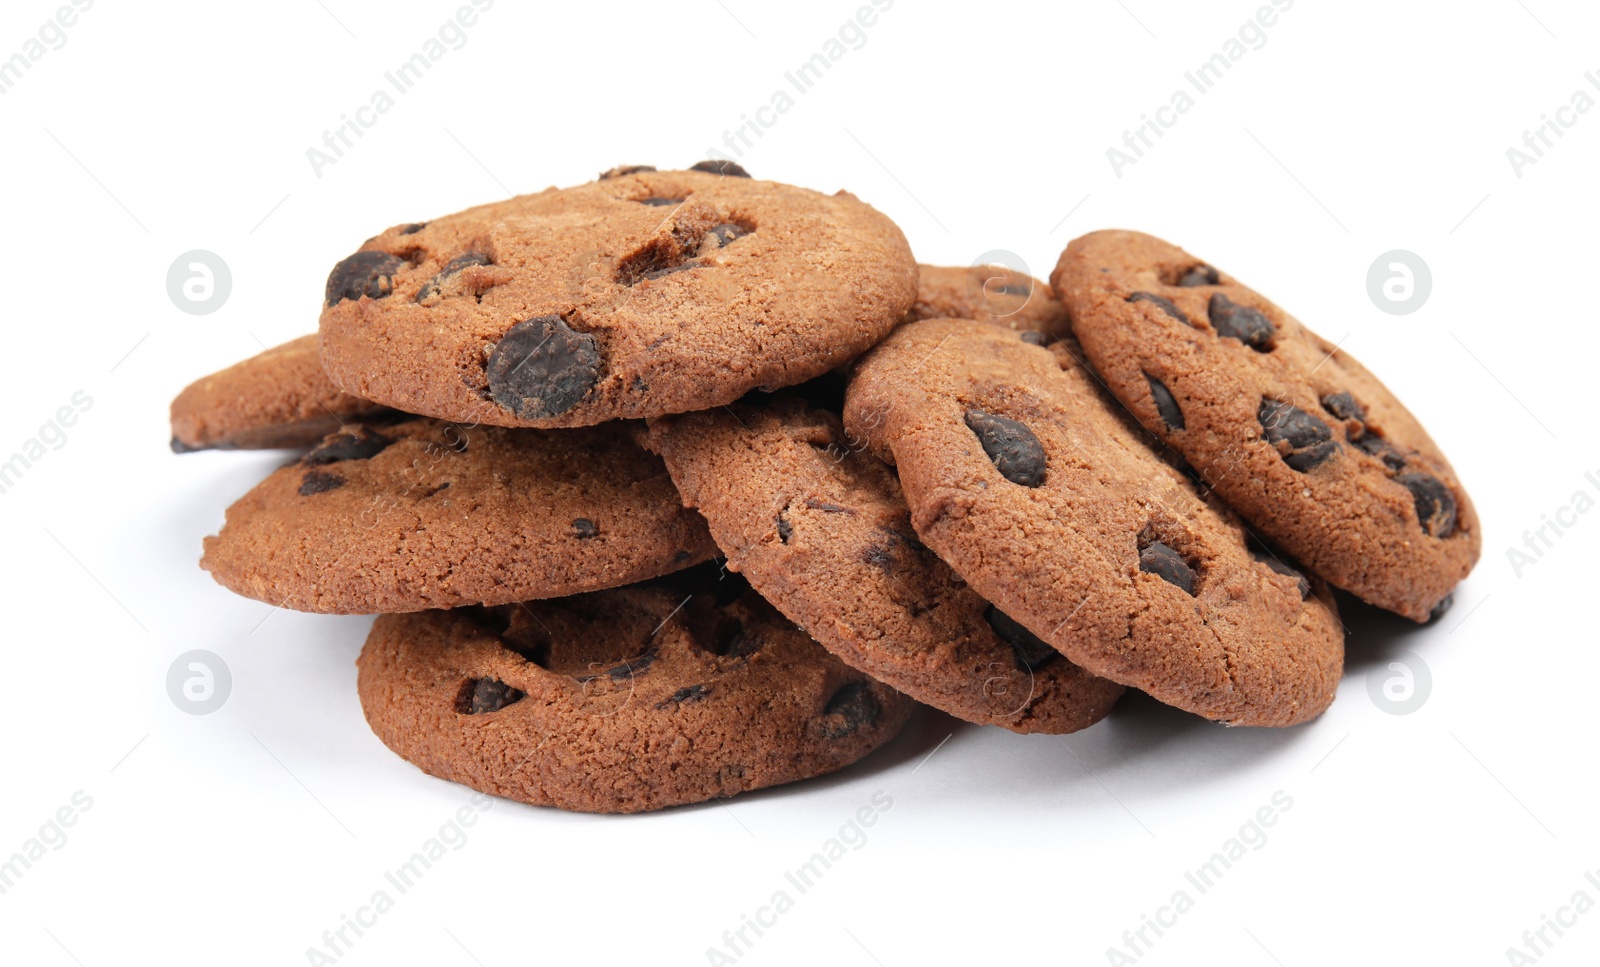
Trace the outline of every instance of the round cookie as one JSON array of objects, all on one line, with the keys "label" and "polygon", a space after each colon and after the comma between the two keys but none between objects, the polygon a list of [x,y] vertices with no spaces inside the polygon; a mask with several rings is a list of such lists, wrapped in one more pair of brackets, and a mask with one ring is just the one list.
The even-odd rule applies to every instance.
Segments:
[{"label": "round cookie", "polygon": [[549,431],[460,426],[423,418],[381,428],[353,425],[276,472],[230,508],[220,534],[206,539],[202,565],[220,583],[241,594],[293,610],[345,614],[401,612],[474,604],[499,604],[608,588],[657,576],[708,559],[716,550],[702,518],[683,507],[660,459],[638,446],[641,425],[618,423],[583,430]]},{"label": "round cookie", "polygon": [[183,390],[171,403],[171,448],[176,454],[209,449],[265,449],[310,446],[347,423],[386,413],[385,407],[339,391],[322,370],[317,335],[311,334],[276,347],[194,382]]},{"label": "round cookie", "polygon": [[746,587],[740,595],[710,567],[687,594],[661,582],[494,609],[465,609],[378,617],[358,661],[358,689],[372,731],[392,750],[429,774],[522,802],[588,812],[629,813],[709,800],[834,772],[893,739],[915,703],[834,659]]},{"label": "round cookie", "polygon": [[700,509],[731,568],[744,574],[758,591],[837,657],[916,700],[973,723],[998,725],[1022,733],[1066,733],[1087,727],[1106,715],[1123,690],[1120,685],[1087,674],[979,596],[918,540],[893,470],[845,436],[838,415],[809,406],[787,392],[767,401],[749,399],[725,408],[652,421],[651,444],[663,456],[687,506]]},{"label": "round cookie", "polygon": [[931,320],[906,325],[862,359],[847,391],[846,430],[895,464],[919,536],[981,595],[1089,672],[1148,692],[1159,700],[1228,724],[1283,726],[1312,719],[1333,701],[1343,662],[1342,632],[1330,597],[1281,562],[1258,561],[1237,518],[1199,496],[1191,484],[1108,408],[1093,379],[1067,355],[1035,347],[995,328],[971,321]]},{"label": "round cookie", "polygon": [[391,228],[332,269],[321,320],[323,362],[333,381],[347,391],[408,411],[445,419],[504,426],[569,427],[710,408],[732,402],[751,389],[789,386],[821,374],[871,347],[902,319],[915,297],[917,270],[905,239],[893,222],[846,192],[831,196],[749,177],[736,168],[726,173],[618,169],[587,185],[514,198],[421,224]]},{"label": "round cookie", "polygon": [[1043,345],[1070,332],[1064,308],[1044,282],[1000,264],[980,264],[964,268],[920,265],[916,300],[906,317],[907,321],[940,318],[972,319],[1021,333],[1026,340]]},{"label": "round cookie", "polygon": [[1179,452],[1217,493],[1264,534],[1330,582],[1373,604],[1423,622],[1475,565],[1482,545],[1478,518],[1465,489],[1440,450],[1409,411],[1356,360],[1253,291],[1173,245],[1136,232],[1106,231],[1081,237],[1069,244],[1052,276],[1090,360],[1112,390],[1152,432]]}]

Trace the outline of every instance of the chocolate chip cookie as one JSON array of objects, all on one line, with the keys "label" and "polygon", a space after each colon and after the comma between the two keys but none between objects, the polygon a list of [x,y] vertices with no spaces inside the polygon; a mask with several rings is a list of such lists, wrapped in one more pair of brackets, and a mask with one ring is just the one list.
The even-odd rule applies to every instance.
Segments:
[{"label": "chocolate chip cookie", "polygon": [[377,428],[354,423],[275,473],[230,508],[221,534],[206,539],[202,565],[222,584],[241,594],[293,610],[347,614],[399,612],[560,596],[639,581],[704,561],[716,551],[702,518],[682,505],[660,459],[638,446],[642,425],[619,422],[582,430],[551,431],[459,426],[422,417]]},{"label": "chocolate chip cookie", "polygon": [[1044,345],[1070,331],[1065,310],[1048,285],[1026,274],[998,264],[980,264],[964,268],[920,265],[917,298],[907,316],[907,321],[938,318],[973,319],[1017,332],[1028,341]]},{"label": "chocolate chip cookie", "polygon": [[1164,241],[1132,231],[1095,232],[1069,244],[1052,277],[1085,351],[1110,388],[1150,430],[1183,455],[1210,486],[1254,526],[1327,580],[1378,606],[1422,622],[1471,570],[1482,548],[1478,519],[1466,491],[1443,454],[1412,414],[1356,360],[1232,277]]},{"label": "chocolate chip cookie", "polygon": [[1242,526],[1227,510],[1211,503],[1108,408],[1095,380],[1065,354],[1030,345],[994,327],[971,321],[929,320],[903,326],[861,360],[847,392],[846,430],[895,463],[918,535],[981,595],[1040,638],[1095,675],[1144,690],[1163,702],[1233,725],[1289,725],[1313,718],[1332,702],[1342,666],[1342,632],[1326,589],[1305,580],[1284,562],[1257,560]]},{"label": "chocolate chip cookie", "polygon": [[1064,733],[1087,727],[1107,714],[1123,688],[1086,673],[979,596],[918,540],[893,470],[845,435],[838,415],[808,406],[797,394],[764,399],[758,394],[726,408],[653,420],[650,433],[687,505],[701,510],[731,568],[744,574],[758,591],[837,657],[913,698],[971,722],[1000,725],[1018,732]]},{"label": "chocolate chip cookie", "polygon": [[333,268],[327,282],[321,325],[323,365],[343,390],[411,412],[447,419],[503,426],[566,427],[697,410],[730,403],[751,389],[784,387],[816,376],[868,349],[903,318],[915,295],[917,270],[905,239],[893,222],[846,192],[831,196],[750,177],[734,165],[685,171],[617,170],[588,185],[514,198],[425,223],[390,228]]},{"label": "chocolate chip cookie", "polygon": [[386,411],[382,406],[338,390],[323,371],[319,358],[318,337],[312,334],[271,349],[197,381],[185,388],[171,403],[171,448],[176,454],[208,449],[263,449],[311,446],[346,423],[372,418]]},{"label": "chocolate chip cookie", "polygon": [[588,812],[629,813],[709,800],[829,773],[857,761],[895,736],[915,704],[828,654],[734,578],[718,583],[712,566],[686,592],[662,582],[513,606],[381,616],[375,623],[358,661],[358,688],[368,723],[385,745],[429,774],[522,802]]}]

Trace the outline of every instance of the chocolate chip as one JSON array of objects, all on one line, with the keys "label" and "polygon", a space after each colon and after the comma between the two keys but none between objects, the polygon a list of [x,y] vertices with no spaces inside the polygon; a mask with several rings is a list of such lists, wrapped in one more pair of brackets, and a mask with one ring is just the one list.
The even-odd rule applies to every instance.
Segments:
[{"label": "chocolate chip", "polygon": [[855,511],[837,504],[813,498],[807,498],[805,501],[805,506],[811,509],[820,510],[827,513],[841,513],[854,514]]},{"label": "chocolate chip", "polygon": [[1218,271],[1209,265],[1201,264],[1192,267],[1185,271],[1177,280],[1177,285],[1181,287],[1194,287],[1220,284],[1220,279]]},{"label": "chocolate chip", "polygon": [[349,460],[362,460],[371,458],[393,444],[392,438],[358,426],[354,431],[343,432],[326,440],[308,453],[302,460],[305,465],[318,466]]},{"label": "chocolate chip", "polygon": [[873,724],[880,714],[880,706],[864,682],[857,681],[846,684],[837,690],[824,707],[820,724],[821,734],[830,739],[843,738],[863,727]]},{"label": "chocolate chip", "polygon": [[421,303],[433,296],[439,294],[442,287],[449,279],[467,267],[492,264],[490,257],[483,252],[469,252],[452,259],[434,276],[427,281],[419,290],[415,298],[416,302]]},{"label": "chocolate chip", "polygon": [[600,377],[601,359],[594,335],[573,330],[560,317],[552,315],[533,318],[513,325],[492,352],[487,365],[487,376],[490,392],[495,402],[521,419],[539,419],[558,415],[569,410],[585,397]]},{"label": "chocolate chip", "polygon": [[405,263],[401,258],[378,251],[361,251],[338,263],[331,272],[325,285],[325,302],[330,308],[344,300],[358,301],[362,296],[374,299],[386,298],[392,291],[394,275]]},{"label": "chocolate chip", "polygon": [[1048,346],[1050,339],[1048,335],[1044,333],[1031,330],[1027,330],[1020,333],[1020,338],[1023,342],[1042,347]]},{"label": "chocolate chip", "polygon": [[1292,468],[1300,472],[1305,472],[1323,463],[1337,452],[1338,444],[1332,441],[1332,432],[1326,424],[1312,414],[1291,405],[1264,397],[1258,410],[1258,420],[1263,428],[1265,440],[1275,446],[1286,442],[1293,452],[1283,455],[1285,462]]},{"label": "chocolate chip", "polygon": [[716,239],[718,247],[724,247],[736,240],[752,233],[739,224],[729,222],[720,224],[710,229],[708,233]]},{"label": "chocolate chip", "polygon": [[578,518],[573,520],[572,525],[574,535],[577,539],[584,540],[590,539],[600,534],[597,526],[592,520],[585,518]]},{"label": "chocolate chip", "polygon": [[685,199],[681,197],[650,197],[637,200],[642,204],[653,207],[672,207],[681,204]]},{"label": "chocolate chip", "polygon": [[343,486],[346,482],[343,477],[335,473],[319,470],[309,470],[304,474],[298,493],[302,496],[308,496],[333,490]]},{"label": "chocolate chip", "polygon": [[658,710],[663,710],[675,707],[685,702],[692,702],[705,697],[710,691],[709,686],[698,684],[679,689],[667,698],[657,703],[654,707]]},{"label": "chocolate chip", "polygon": [[206,448],[198,446],[191,446],[175,436],[171,437],[169,445],[172,453],[179,454],[194,452],[198,452]]},{"label": "chocolate chip", "polygon": [[628,165],[614,167],[600,174],[598,180],[605,180],[643,172],[653,172],[657,170],[655,166],[647,165]]},{"label": "chocolate chip", "polygon": [[428,223],[412,223],[401,227],[399,231],[400,235],[411,235],[419,232],[426,227]]},{"label": "chocolate chip", "polygon": [[1145,374],[1154,403],[1163,422],[1172,430],[1183,430],[1186,425],[1185,417],[1173,395],[1163,383],[1155,378]]},{"label": "chocolate chip", "polygon": [[1195,586],[1196,574],[1179,553],[1164,543],[1158,541],[1150,544],[1139,552],[1139,565],[1142,572],[1151,573],[1179,588],[1192,597],[1196,594]]},{"label": "chocolate chip", "polygon": [[474,715],[496,712],[524,698],[526,694],[518,689],[490,678],[482,678],[468,684],[457,704],[457,712]]},{"label": "chocolate chip", "polygon": [[1323,408],[1341,420],[1353,420],[1364,423],[1366,416],[1364,409],[1348,391],[1325,395],[1320,401]]},{"label": "chocolate chip", "polygon": [[1021,297],[1026,297],[1032,295],[1032,287],[1026,284],[1016,283],[1010,283],[998,287],[992,291],[997,294]]},{"label": "chocolate chip", "polygon": [[1172,302],[1167,298],[1154,294],[1142,291],[1133,293],[1126,298],[1129,303],[1149,302],[1159,307],[1167,314],[1173,318],[1187,325],[1192,325],[1188,317]]},{"label": "chocolate chip", "polygon": [[780,513],[776,521],[778,534],[782,543],[786,546],[793,532],[793,528],[789,521]]},{"label": "chocolate chip", "polygon": [[894,560],[892,552],[889,548],[874,544],[868,546],[861,555],[861,561],[887,572],[893,569]]},{"label": "chocolate chip", "polygon": [[1017,421],[972,408],[965,414],[965,423],[977,437],[983,449],[1002,475],[1011,482],[1028,487],[1038,487],[1044,482],[1046,471],[1046,457],[1042,445],[1034,433],[1025,425]]},{"label": "chocolate chip", "polygon": [[1394,479],[1408,489],[1413,496],[1417,515],[1425,532],[1436,538],[1447,538],[1455,532],[1457,514],[1456,505],[1453,495],[1447,486],[1437,478],[1422,473],[1412,472],[1397,475]]},{"label": "chocolate chip", "polygon": [[1453,593],[1450,593],[1433,606],[1430,612],[1426,623],[1433,623],[1438,621],[1447,612],[1448,612],[1453,604]]},{"label": "chocolate chip", "polygon": [[643,673],[650,668],[657,657],[653,654],[645,654],[640,656],[608,670],[605,674],[614,681],[629,680]]},{"label": "chocolate chip", "polygon": [[1225,294],[1217,293],[1212,296],[1208,308],[1209,319],[1213,328],[1221,336],[1239,340],[1258,352],[1267,352],[1272,349],[1275,327],[1263,313],[1251,307],[1234,304]]},{"label": "chocolate chip", "polygon": [[1060,657],[1060,653],[1034,634],[1028,629],[991,604],[984,612],[984,619],[999,638],[1011,647],[1018,671],[1037,670]]},{"label": "chocolate chip", "polygon": [[1256,561],[1263,564],[1277,574],[1297,578],[1297,586],[1302,600],[1308,598],[1312,589],[1309,582],[1302,573],[1267,551],[1252,551],[1253,555]]},{"label": "chocolate chip", "polygon": [[1354,445],[1362,451],[1381,459],[1387,468],[1392,471],[1399,471],[1405,467],[1407,462],[1406,457],[1399,450],[1382,438],[1369,430],[1354,440]]},{"label": "chocolate chip", "polygon": [[748,178],[752,177],[743,167],[731,161],[708,160],[699,162],[691,166],[690,170],[704,172],[726,176]]}]

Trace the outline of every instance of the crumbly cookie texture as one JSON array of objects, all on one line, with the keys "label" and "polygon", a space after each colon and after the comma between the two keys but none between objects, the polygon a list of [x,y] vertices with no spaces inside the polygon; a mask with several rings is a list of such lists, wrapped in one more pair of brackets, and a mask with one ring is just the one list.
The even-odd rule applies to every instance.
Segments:
[{"label": "crumbly cookie texture", "polygon": [[569,427],[710,408],[732,402],[750,390],[791,385],[815,377],[863,352],[903,319],[916,294],[917,267],[901,231],[887,218],[845,191],[831,196],[730,172],[619,170],[587,185],[514,198],[424,223],[390,228],[334,267],[327,283],[321,323],[323,363],[334,382],[348,392],[411,412],[446,419],[502,426]]},{"label": "crumbly cookie texture", "polygon": [[574,431],[515,430],[492,427],[467,427],[414,417],[395,426],[353,426],[329,437],[300,460],[277,471],[229,509],[221,534],[206,539],[202,565],[222,584],[243,595],[294,610],[347,614],[399,612],[560,596],[636,582],[707,560],[716,549],[699,514],[684,509],[660,459],[638,445],[642,424],[620,423]]},{"label": "crumbly cookie texture", "polygon": [[972,319],[1017,332],[1026,340],[1042,345],[1070,332],[1065,310],[1047,283],[1002,265],[980,264],[968,267],[946,267],[920,265],[917,298],[907,316],[907,321],[938,318]]},{"label": "crumbly cookie texture", "polygon": [[171,450],[181,453],[210,449],[266,449],[311,446],[346,423],[373,418],[387,412],[383,406],[338,390],[322,369],[317,335],[311,334],[265,351],[188,385],[171,403]]},{"label": "crumbly cookie texture", "polygon": [[386,615],[377,619],[358,661],[358,688],[368,723],[386,746],[427,773],[518,801],[587,812],[628,813],[698,802],[834,772],[880,747],[901,729],[915,703],[835,659],[732,576],[719,583],[714,565],[681,582],[663,582],[507,607]]},{"label": "crumbly cookie texture", "polygon": [[1355,359],[1234,278],[1158,238],[1126,230],[1087,234],[1068,245],[1052,277],[1082,346],[1107,385],[1146,426],[1185,458],[1209,486],[1257,529],[1329,581],[1376,605],[1421,622],[1443,606],[1453,587],[1469,574],[1481,551],[1480,523],[1466,490],[1439,448],[1400,401]]},{"label": "crumbly cookie texture", "polygon": [[918,536],[985,598],[1092,674],[1143,689],[1162,701],[1232,725],[1290,725],[1315,717],[1332,702],[1342,666],[1343,634],[1327,590],[1276,559],[1258,559],[1241,524],[1226,509],[1201,497],[1188,479],[1156,453],[1112,411],[1094,379],[1068,353],[1036,347],[991,326],[970,321],[928,320],[904,326],[862,359],[848,389],[844,417],[847,430],[896,465]]},{"label": "crumbly cookie texture", "polygon": [[744,574],[758,591],[837,657],[917,700],[974,723],[998,725],[1019,732],[1066,733],[1087,727],[1106,715],[1123,690],[1121,685],[1089,675],[979,596],[917,538],[894,471],[845,434],[837,414],[812,407],[795,394],[760,399],[760,393],[727,408],[653,420],[650,433],[686,503],[703,513],[730,567]]}]

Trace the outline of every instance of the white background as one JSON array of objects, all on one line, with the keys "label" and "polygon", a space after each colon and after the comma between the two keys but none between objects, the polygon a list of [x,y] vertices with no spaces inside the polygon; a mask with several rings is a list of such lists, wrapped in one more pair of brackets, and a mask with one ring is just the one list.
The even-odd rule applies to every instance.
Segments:
[{"label": "white background", "polygon": [[[1518,177],[1505,153],[1600,71],[1600,12],[1576,1],[1300,2],[1136,164],[1116,175],[1105,153],[1251,17],[1255,0],[938,4],[901,0],[739,160],[760,177],[858,194],[899,221],[923,261],[964,265],[994,248],[1015,251],[1042,277],[1070,238],[1098,227],[1134,227],[1172,239],[1257,287],[1376,370],[1428,425],[1470,488],[1484,521],[1484,558],[1441,624],[1423,629],[1351,606],[1348,675],[1331,712],[1294,730],[1225,730],[1133,695],[1108,721],[1066,739],[1018,736],[927,714],[883,752],[833,778],[652,816],[591,818],[500,802],[339,961],[350,964],[700,963],[878,790],[893,799],[867,837],[755,942],[743,964],[1109,963],[1108,951],[1182,887],[1195,899],[1142,964],[1497,964],[1580,889],[1599,902],[1593,742],[1600,659],[1591,615],[1600,512],[1584,515],[1519,577],[1506,552],[1583,490],[1600,497],[1594,414],[1597,109]],[[223,591],[195,566],[201,539],[281,455],[167,453],[166,403],[189,380],[314,328],[327,269],[384,227],[555,184],[576,184],[619,162],[686,167],[759,106],[854,13],[856,0],[782,5],[743,0],[533,5],[502,0],[337,163],[315,174],[306,154],[452,15],[456,2],[100,3],[2,96],[4,320],[0,458],[20,448],[80,389],[94,405],[1,499],[5,594],[0,861],[81,791],[93,804],[0,900],[6,964],[300,964],[472,795],[424,775],[386,751],[363,724],[352,665],[370,620],[280,613]],[[1366,292],[1368,265],[1392,248],[1417,252],[1432,267],[1433,295],[1410,316],[1381,313]],[[179,312],[165,290],[168,265],[193,248],[217,252],[232,269],[231,298],[206,317]],[[222,655],[234,678],[229,701],[212,715],[187,715],[167,695],[168,664],[196,647]],[[1294,803],[1212,890],[1200,896],[1184,880],[1280,790]],[[1432,694],[1414,714],[1388,715],[1368,694],[1367,675],[1407,650],[1431,670]],[[57,4],[8,0],[0,14],[0,58],[21,51]],[[1540,963],[1593,964],[1600,955],[1600,909],[1581,916]]]}]

